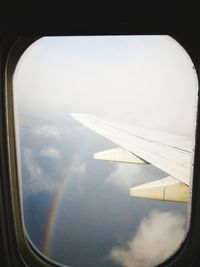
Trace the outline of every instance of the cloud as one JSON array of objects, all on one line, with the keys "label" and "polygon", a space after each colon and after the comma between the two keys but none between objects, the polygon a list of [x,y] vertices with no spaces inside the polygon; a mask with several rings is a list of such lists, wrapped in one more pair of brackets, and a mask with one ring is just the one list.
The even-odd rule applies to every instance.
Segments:
[{"label": "cloud", "polygon": [[129,190],[131,186],[135,186],[144,182],[148,182],[152,179],[162,178],[168,175],[164,173],[164,172],[155,167],[150,164],[145,165],[141,164],[134,164],[136,165],[131,164],[119,163],[120,164],[116,164],[116,167],[114,171],[107,177],[105,181],[119,187],[120,189],[125,190]]},{"label": "cloud", "polygon": [[40,151],[40,155],[44,157],[54,158],[58,158],[56,159],[60,158],[60,152],[56,149],[52,147],[49,147],[45,148]]},{"label": "cloud", "polygon": [[132,239],[128,241],[125,247],[113,248],[110,254],[110,259],[120,264],[124,267],[152,267],[164,261],[177,250],[183,240],[185,235],[186,223],[185,217],[182,216],[182,215],[171,212],[160,212],[155,210],[150,213],[150,215],[144,218],[141,223],[136,233]]},{"label": "cloud", "polygon": [[[23,192],[24,196],[26,196],[43,192],[55,193],[59,188],[60,182],[62,183],[63,179],[67,178],[66,181],[67,186],[74,192],[80,193],[84,192],[85,174],[87,166],[87,162],[81,162],[79,157],[77,154],[74,161],[73,160],[73,165],[68,162],[68,166],[62,167],[56,172],[56,177],[49,172],[49,170],[44,169],[40,166],[40,162],[34,154],[33,150],[29,148],[25,148],[23,151],[23,161],[25,173],[22,175],[23,181],[22,179],[23,185]],[[59,151],[55,149],[49,148],[48,149],[44,149],[40,151],[40,155],[41,154],[50,158],[55,158],[60,157]]]},{"label": "cloud", "polygon": [[27,176],[25,174],[23,177],[23,184],[24,188],[23,192],[26,196],[27,195],[38,193],[44,191],[52,191],[56,189],[56,181],[54,180],[43,171],[38,162],[35,158],[31,149],[26,147],[23,151],[23,158],[25,169]]},{"label": "cloud", "polygon": [[135,166],[131,166],[130,164],[119,164],[111,174],[107,177],[106,182],[111,183],[117,186],[122,189],[127,189],[132,185],[134,181],[138,176],[142,169],[143,168],[139,165]]},{"label": "cloud", "polygon": [[72,190],[74,195],[78,193],[78,195],[83,193],[85,190],[85,181],[86,176],[85,176],[87,169],[87,162],[80,162],[80,160],[77,156],[77,160],[76,158],[75,163],[73,166],[74,167],[67,167],[64,172],[65,172],[65,175],[69,175],[70,174],[71,179],[68,180],[68,187],[71,192]]},{"label": "cloud", "polygon": [[48,125],[43,125],[45,126],[38,127],[35,129],[34,130],[37,135],[41,135],[49,137],[59,137],[60,135],[60,133],[58,129],[54,126]]},{"label": "cloud", "polygon": [[75,170],[74,171],[75,175],[76,173],[77,179],[76,186],[76,190],[79,194],[84,193],[85,189],[85,176],[87,165],[87,164],[88,163],[84,162],[78,166],[77,165]]}]

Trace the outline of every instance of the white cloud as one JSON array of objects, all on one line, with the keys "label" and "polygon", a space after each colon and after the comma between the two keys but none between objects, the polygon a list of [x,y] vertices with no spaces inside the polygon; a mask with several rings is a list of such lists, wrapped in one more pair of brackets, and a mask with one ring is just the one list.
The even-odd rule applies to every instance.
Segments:
[{"label": "white cloud", "polygon": [[138,165],[133,166],[130,164],[119,164],[111,174],[107,177],[106,182],[111,183],[121,188],[122,189],[127,189],[132,185],[139,175],[139,174],[142,170],[142,166]]},{"label": "white cloud", "polygon": [[43,125],[45,126],[38,127],[35,129],[34,130],[36,134],[45,136],[50,137],[59,137],[60,135],[60,133],[58,129],[54,126],[48,125]]},{"label": "white cloud", "polygon": [[28,195],[37,193],[43,191],[54,191],[56,188],[56,181],[51,179],[51,177],[43,171],[36,159],[34,157],[32,150],[28,148],[25,148],[23,152],[23,158],[25,166],[26,172],[27,170],[28,176],[26,177],[22,177],[22,181],[24,184],[24,192],[23,190],[24,195]]},{"label": "white cloud", "polygon": [[87,162],[81,162],[79,161],[79,157],[77,156],[73,165],[73,167],[67,167],[64,172],[67,176],[71,177],[72,178],[68,180],[68,184],[70,188],[70,192],[72,189],[75,195],[75,193],[81,194],[84,192],[85,188],[85,180],[86,176],[85,175],[87,167]]},{"label": "white cloud", "polygon": [[76,187],[76,191],[80,194],[84,193],[85,187],[85,174],[87,166],[87,163],[85,162],[76,167],[76,169],[74,171],[77,177]]},{"label": "white cloud", "polygon": [[[69,186],[75,192],[80,193],[84,192],[85,179],[84,179],[87,166],[87,162],[80,162],[80,159],[78,155],[75,155],[74,159],[73,164],[69,161],[67,166],[59,171],[57,177],[53,177],[53,179],[47,169],[45,172],[41,167],[39,162],[30,148],[25,148],[23,151],[23,161],[25,165],[25,169],[28,175],[25,177],[22,176],[23,190],[24,197],[25,196],[42,192],[54,193],[58,190],[60,190],[60,181],[62,184],[63,179],[67,179],[65,185]],[[61,155],[57,153],[57,150],[47,149],[42,152],[44,156],[51,157],[55,158]]]},{"label": "white cloud", "polygon": [[152,179],[156,180],[157,178],[161,178],[165,176],[165,173],[150,164],[145,165],[141,164],[134,164],[136,165],[130,164],[121,163],[117,164],[116,162],[116,167],[114,171],[109,175],[105,181],[114,185],[117,186],[123,190],[128,190],[133,186],[141,184],[144,182],[150,181]]},{"label": "white cloud", "polygon": [[117,248],[113,248],[110,254],[110,259],[120,264],[124,267],[152,267],[164,261],[177,250],[184,238],[185,234],[185,229],[186,219],[182,215],[171,212],[164,212],[152,211],[149,216],[144,218],[141,223],[136,233],[132,239],[128,241],[126,247]]},{"label": "white cloud", "polygon": [[45,148],[40,151],[40,155],[44,157],[54,158],[58,158],[56,159],[60,158],[60,152],[56,149],[52,147],[49,147]]}]

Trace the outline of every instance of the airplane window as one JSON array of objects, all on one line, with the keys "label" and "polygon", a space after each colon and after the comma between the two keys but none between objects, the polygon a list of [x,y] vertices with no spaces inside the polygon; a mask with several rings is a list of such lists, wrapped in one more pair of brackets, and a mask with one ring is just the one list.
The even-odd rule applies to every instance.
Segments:
[{"label": "airplane window", "polygon": [[195,137],[195,128],[198,86],[196,73],[192,61],[186,51],[171,36],[105,36],[43,37],[32,44],[21,57],[16,67],[13,80],[14,105],[16,130],[18,138],[17,142],[19,173],[24,222],[26,234],[35,248],[49,259],[61,264],[79,267],[151,267],[164,261],[177,251],[186,236],[190,219],[193,156]]}]

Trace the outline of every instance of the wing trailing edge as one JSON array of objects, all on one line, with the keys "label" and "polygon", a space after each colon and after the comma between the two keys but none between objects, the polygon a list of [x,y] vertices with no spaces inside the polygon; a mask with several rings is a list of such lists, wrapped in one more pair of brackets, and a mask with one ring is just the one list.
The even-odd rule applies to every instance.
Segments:
[{"label": "wing trailing edge", "polygon": [[131,196],[144,198],[150,199],[167,201],[180,202],[188,202],[189,196],[189,186],[181,182],[180,182],[171,176],[166,177],[166,178],[151,182],[137,186],[131,188],[130,190],[130,194]]},{"label": "wing trailing edge", "polygon": [[100,152],[94,154],[94,158],[97,159],[111,161],[128,163],[137,164],[143,164],[147,163],[147,162],[141,159],[132,153],[125,149],[121,147],[116,147],[118,148],[115,148],[107,150]]}]

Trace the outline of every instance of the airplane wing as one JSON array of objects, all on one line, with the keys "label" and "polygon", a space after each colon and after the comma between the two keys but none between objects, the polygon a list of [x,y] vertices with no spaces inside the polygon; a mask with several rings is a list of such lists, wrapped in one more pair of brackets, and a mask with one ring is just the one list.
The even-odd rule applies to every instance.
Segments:
[{"label": "airplane wing", "polygon": [[191,141],[185,136],[145,129],[136,125],[131,125],[117,121],[112,120],[102,119],[92,115],[73,113],[71,116],[90,129],[116,143],[119,147],[94,154],[94,158],[98,159],[132,163],[139,164],[144,164],[149,163],[169,174],[169,176],[163,179],[130,188],[130,195],[138,197],[170,201],[187,202],[189,197],[189,190],[190,178],[192,170],[191,165],[192,167],[193,154]]}]

